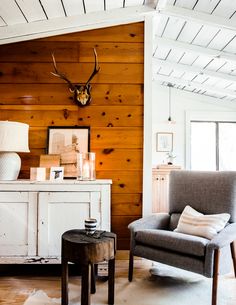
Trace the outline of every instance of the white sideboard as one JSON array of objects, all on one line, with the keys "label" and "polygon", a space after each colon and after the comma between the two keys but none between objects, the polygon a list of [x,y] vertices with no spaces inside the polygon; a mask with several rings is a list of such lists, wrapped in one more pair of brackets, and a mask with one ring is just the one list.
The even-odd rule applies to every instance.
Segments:
[{"label": "white sideboard", "polygon": [[110,198],[111,180],[98,179],[93,181],[64,180],[60,182],[48,181],[39,182],[27,180],[7,181],[0,181],[0,262],[26,262],[30,258],[60,259],[61,247],[61,236],[64,231],[71,229],[79,229],[84,227],[84,219],[90,217],[98,219],[98,228],[104,230],[110,230]]}]

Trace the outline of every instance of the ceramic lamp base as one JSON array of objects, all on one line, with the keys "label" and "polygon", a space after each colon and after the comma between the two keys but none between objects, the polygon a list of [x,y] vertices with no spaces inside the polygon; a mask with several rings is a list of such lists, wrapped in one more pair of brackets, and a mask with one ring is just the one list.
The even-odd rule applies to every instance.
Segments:
[{"label": "ceramic lamp base", "polygon": [[0,152],[0,180],[17,180],[20,171],[21,165],[21,160],[18,154],[14,152]]}]

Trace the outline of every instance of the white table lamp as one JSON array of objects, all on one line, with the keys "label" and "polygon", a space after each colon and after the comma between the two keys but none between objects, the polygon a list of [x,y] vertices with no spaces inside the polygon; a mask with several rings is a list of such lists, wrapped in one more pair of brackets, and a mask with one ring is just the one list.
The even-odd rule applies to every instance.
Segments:
[{"label": "white table lamp", "polygon": [[29,152],[28,139],[29,125],[23,123],[8,121],[0,121],[0,180],[16,180],[19,174],[21,166],[21,160],[17,152]]}]

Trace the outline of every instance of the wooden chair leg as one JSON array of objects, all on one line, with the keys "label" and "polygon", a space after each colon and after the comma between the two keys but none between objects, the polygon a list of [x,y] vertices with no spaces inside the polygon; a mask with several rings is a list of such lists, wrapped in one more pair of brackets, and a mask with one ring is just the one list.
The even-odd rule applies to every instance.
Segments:
[{"label": "wooden chair leg", "polygon": [[133,278],[133,264],[134,258],[132,253],[131,252],[130,250],[129,257],[129,267],[128,280],[131,282]]},{"label": "wooden chair leg", "polygon": [[112,259],[108,261],[108,303],[109,305],[113,305],[114,303],[114,295],[115,277],[115,259]]},{"label": "wooden chair leg", "polygon": [[235,244],[233,241],[230,245],[231,250],[231,254],[233,262],[234,272],[235,278],[236,276],[236,255]]},{"label": "wooden chair leg", "polygon": [[219,266],[219,260],[220,250],[216,249],[214,254],[214,258],[213,273],[213,278],[212,295],[212,305],[217,305],[217,294],[218,282]]}]

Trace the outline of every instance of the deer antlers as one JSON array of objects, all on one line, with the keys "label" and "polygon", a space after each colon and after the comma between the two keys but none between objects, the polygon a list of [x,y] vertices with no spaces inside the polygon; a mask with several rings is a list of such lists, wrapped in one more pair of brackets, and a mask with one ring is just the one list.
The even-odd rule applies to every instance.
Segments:
[{"label": "deer antlers", "polygon": [[85,84],[75,84],[75,85],[68,79],[66,75],[58,71],[55,58],[53,52],[52,55],[53,63],[55,72],[51,72],[53,75],[62,79],[67,82],[69,86],[69,90],[73,93],[74,93],[74,101],[80,106],[85,106],[89,104],[91,100],[91,95],[90,90],[91,92],[91,87],[90,83],[94,76],[99,72],[100,68],[98,65],[97,53],[95,47],[93,50],[95,59],[94,70]]}]

